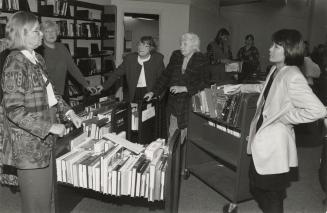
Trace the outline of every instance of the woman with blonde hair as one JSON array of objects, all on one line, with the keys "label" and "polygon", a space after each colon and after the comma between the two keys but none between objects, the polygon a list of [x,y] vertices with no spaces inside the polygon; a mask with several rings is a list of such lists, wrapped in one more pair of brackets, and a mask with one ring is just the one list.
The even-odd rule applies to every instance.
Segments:
[{"label": "woman with blonde hair", "polygon": [[3,149],[0,152],[0,165],[8,165],[16,167],[22,202],[22,212],[31,213],[46,213],[51,211],[51,196],[53,187],[52,160],[52,151],[55,142],[56,136],[63,136],[65,128],[64,124],[59,124],[56,114],[59,113],[64,117],[71,120],[77,128],[81,125],[81,120],[70,108],[63,100],[60,96],[56,95],[53,86],[47,74],[45,63],[44,59],[34,51],[41,44],[43,35],[40,29],[38,18],[30,12],[20,11],[11,16],[6,26],[6,34],[8,41],[10,52],[5,61],[3,68],[1,83],[3,94],[2,106],[4,110],[3,123],[1,127],[1,134],[8,136],[1,141]]},{"label": "woman with blonde hair", "polygon": [[95,93],[95,88],[89,87],[88,83],[78,67],[76,65],[72,57],[67,48],[63,43],[57,42],[57,39],[60,32],[57,24],[51,20],[47,20],[41,23],[41,30],[43,34],[43,44],[35,50],[44,57],[48,71],[49,78],[51,79],[57,89],[59,95],[64,95],[67,72],[81,85],[91,93]]}]

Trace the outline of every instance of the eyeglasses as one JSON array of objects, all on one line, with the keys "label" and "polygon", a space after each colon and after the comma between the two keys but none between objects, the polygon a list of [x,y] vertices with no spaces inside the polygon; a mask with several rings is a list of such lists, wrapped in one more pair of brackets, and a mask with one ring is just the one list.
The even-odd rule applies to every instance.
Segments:
[{"label": "eyeglasses", "polygon": [[56,30],[52,30],[48,29],[50,30],[45,30],[44,33],[50,34],[54,34],[55,33],[56,35],[57,31]]},{"label": "eyeglasses", "polygon": [[150,48],[150,45],[146,44],[147,43],[138,42],[137,46],[138,44],[138,47],[143,47]]},{"label": "eyeglasses", "polygon": [[43,34],[41,30],[35,30],[31,32],[34,33],[38,35],[42,35]]}]

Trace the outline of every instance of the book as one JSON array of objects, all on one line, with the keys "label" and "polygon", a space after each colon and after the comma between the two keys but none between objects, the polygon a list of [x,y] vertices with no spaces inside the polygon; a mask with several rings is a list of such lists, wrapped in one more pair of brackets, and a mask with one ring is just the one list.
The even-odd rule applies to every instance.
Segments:
[{"label": "book", "polygon": [[125,147],[126,149],[130,150],[135,153],[138,154],[144,150],[144,146],[140,144],[133,143],[129,141],[114,134],[110,133],[105,135],[102,137],[106,138],[111,141]]},{"label": "book", "polygon": [[130,196],[132,197],[136,196],[137,179],[137,172],[141,170],[140,169],[145,161],[146,161],[146,159],[144,155],[141,155],[137,160],[135,164],[133,165],[131,173],[131,179]]},{"label": "book", "polygon": [[145,159],[146,160],[142,163],[140,168],[138,169],[136,179],[136,185],[135,196],[144,196],[145,181],[145,177],[144,173],[148,167],[151,160]]},{"label": "book", "polygon": [[161,158],[163,154],[163,149],[160,149],[158,155],[150,162],[149,181],[149,189],[148,200],[150,201],[154,201],[154,199],[155,185],[157,181],[156,178],[156,171],[158,168],[161,162]]}]

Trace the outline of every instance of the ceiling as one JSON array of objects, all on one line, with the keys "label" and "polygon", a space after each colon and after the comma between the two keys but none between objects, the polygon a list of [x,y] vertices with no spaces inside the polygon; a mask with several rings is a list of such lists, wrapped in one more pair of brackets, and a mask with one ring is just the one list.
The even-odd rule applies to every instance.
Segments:
[{"label": "ceiling", "polygon": [[272,3],[272,2],[277,5],[283,6],[287,4],[287,0],[217,0],[220,2],[220,6],[230,6],[235,5],[246,4],[262,2],[268,2]]}]

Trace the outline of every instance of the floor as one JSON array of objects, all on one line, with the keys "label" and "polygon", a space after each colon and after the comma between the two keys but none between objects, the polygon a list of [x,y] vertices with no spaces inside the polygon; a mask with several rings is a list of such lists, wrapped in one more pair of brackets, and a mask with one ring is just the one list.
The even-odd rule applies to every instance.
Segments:
[{"label": "floor", "polygon": [[[323,213],[323,207],[322,201],[325,195],[320,186],[317,173],[319,165],[321,146],[315,147],[305,147],[299,148],[299,181],[293,182],[288,191],[288,196],[285,202],[285,213]],[[64,200],[68,203],[74,203],[73,199],[82,199],[71,211],[67,208],[61,212],[84,213],[92,212],[101,213],[109,212],[122,213],[144,213],[148,212],[159,213],[164,212],[162,203],[150,203],[150,205],[142,200],[127,200],[110,197],[106,197],[101,199],[85,198],[76,198],[77,193],[71,188],[64,187],[60,190],[67,190]],[[227,200],[195,177],[191,175],[188,180],[182,180],[181,189],[181,193],[179,205],[179,213],[220,213],[222,206],[228,202]],[[11,213],[20,212],[20,206],[19,193],[14,194],[6,187],[0,187],[0,213]],[[250,200],[239,204],[238,207],[239,213],[259,213],[260,211],[254,201]]]}]

